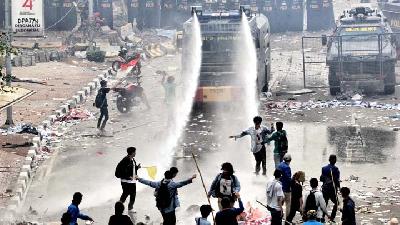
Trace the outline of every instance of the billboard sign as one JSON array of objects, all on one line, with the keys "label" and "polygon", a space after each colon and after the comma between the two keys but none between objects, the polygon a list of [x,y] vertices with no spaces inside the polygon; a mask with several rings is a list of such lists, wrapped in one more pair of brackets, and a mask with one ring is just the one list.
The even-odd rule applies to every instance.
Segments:
[{"label": "billboard sign", "polygon": [[43,36],[44,27],[43,12],[43,0],[12,0],[12,24],[13,30],[16,34],[16,36]]}]

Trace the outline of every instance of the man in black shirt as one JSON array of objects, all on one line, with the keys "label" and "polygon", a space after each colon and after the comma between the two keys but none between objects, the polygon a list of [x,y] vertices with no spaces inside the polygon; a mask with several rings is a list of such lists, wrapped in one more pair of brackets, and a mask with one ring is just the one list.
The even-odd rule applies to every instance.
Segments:
[{"label": "man in black shirt", "polygon": [[[98,120],[97,127],[100,131],[104,131],[104,129],[106,125],[106,123],[109,117],[108,112],[108,107],[106,95],[110,92],[111,88],[107,88],[107,81],[103,80],[102,79],[100,83],[101,87],[98,92],[99,98],[101,99],[100,110],[100,116]],[[96,98],[98,98],[97,95]],[[104,117],[104,121],[103,118],[103,116]]]},{"label": "man in black shirt", "polygon": [[113,215],[110,217],[108,225],[133,225],[133,224],[129,216],[125,215],[123,215],[124,208],[124,204],[121,202],[116,202],[115,207],[115,215]]},{"label": "man in black shirt", "polygon": [[343,198],[343,203],[342,216],[341,221],[342,219],[342,225],[356,225],[355,212],[355,204],[353,200],[349,197],[350,191],[350,189],[346,187],[342,187],[340,190],[340,192]]}]

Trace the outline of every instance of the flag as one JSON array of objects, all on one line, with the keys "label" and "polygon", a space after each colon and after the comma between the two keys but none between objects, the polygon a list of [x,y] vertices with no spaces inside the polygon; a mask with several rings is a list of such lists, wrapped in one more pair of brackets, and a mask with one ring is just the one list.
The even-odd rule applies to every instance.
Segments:
[{"label": "flag", "polygon": [[152,166],[150,167],[146,167],[147,171],[149,177],[154,180],[156,178],[157,172],[157,168],[156,166]]}]

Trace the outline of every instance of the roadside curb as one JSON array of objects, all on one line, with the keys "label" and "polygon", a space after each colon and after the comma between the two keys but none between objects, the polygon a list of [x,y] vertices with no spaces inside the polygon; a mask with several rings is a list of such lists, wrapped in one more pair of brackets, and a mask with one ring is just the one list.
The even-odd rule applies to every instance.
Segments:
[{"label": "roadside curb", "polygon": [[[41,152],[41,143],[40,137],[35,137],[32,139],[33,145],[28,151],[28,153],[20,170],[20,171],[15,188],[15,194],[10,200],[8,205],[6,209],[6,214],[15,219],[18,212],[24,201],[30,185],[34,176],[34,164],[36,161],[37,157]],[[76,108],[80,104],[85,102],[87,98],[93,94],[100,86],[100,81],[103,79],[107,79],[113,76],[110,70],[105,70],[85,86],[78,91],[68,100],[64,104],[60,106],[49,116],[40,125],[49,127],[53,125],[58,119],[68,114],[71,109]]]}]

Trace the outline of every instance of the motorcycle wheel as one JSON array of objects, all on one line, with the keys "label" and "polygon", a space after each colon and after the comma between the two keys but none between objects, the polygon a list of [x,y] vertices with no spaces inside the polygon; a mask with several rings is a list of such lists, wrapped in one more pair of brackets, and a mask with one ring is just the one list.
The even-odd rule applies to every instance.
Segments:
[{"label": "motorcycle wheel", "polygon": [[114,61],[112,64],[112,68],[114,72],[117,72],[121,67],[121,62],[119,61]]},{"label": "motorcycle wheel", "polygon": [[118,111],[122,113],[126,113],[130,111],[131,107],[129,106],[127,101],[122,97],[117,97],[117,101],[116,103]]}]

